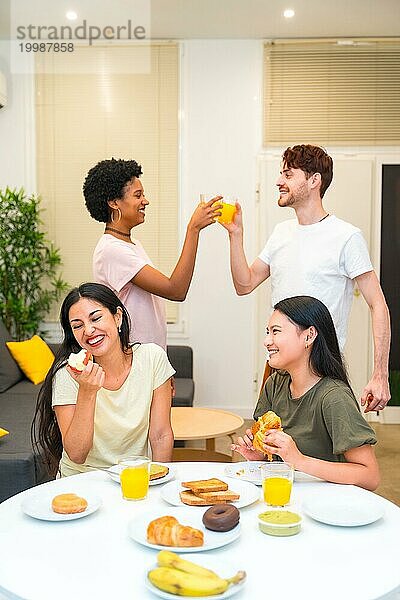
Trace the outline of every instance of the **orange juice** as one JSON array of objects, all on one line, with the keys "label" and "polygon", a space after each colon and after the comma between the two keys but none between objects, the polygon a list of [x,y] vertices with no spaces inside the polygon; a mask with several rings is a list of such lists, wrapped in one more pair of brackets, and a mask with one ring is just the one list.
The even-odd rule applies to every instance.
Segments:
[{"label": "orange juice", "polygon": [[217,219],[218,222],[227,224],[232,222],[233,220],[236,209],[235,205],[224,202],[220,202],[222,205],[221,214]]},{"label": "orange juice", "polygon": [[263,484],[264,500],[267,504],[275,506],[283,506],[289,503],[291,494],[292,485],[292,481],[286,478],[282,477],[271,477],[264,479]]},{"label": "orange juice", "polygon": [[120,477],[122,492],[123,497],[128,500],[137,500],[145,498],[147,495],[149,484],[149,469],[147,464],[138,466],[127,467],[122,470]]}]

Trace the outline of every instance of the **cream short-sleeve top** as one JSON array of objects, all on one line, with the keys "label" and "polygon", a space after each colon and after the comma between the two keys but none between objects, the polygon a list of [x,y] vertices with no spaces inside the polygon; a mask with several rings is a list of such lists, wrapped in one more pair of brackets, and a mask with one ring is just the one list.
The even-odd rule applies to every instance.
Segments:
[{"label": "cream short-sleeve top", "polygon": [[[99,468],[104,469],[116,464],[119,459],[131,455],[148,455],[148,437],[150,413],[153,392],[176,372],[169,362],[165,351],[158,345],[151,343],[133,346],[133,358],[130,373],[120,389],[113,391],[102,388],[97,392],[94,422],[94,434],[93,445],[84,464],[77,464],[70,460],[65,450],[63,450],[60,466],[61,476],[67,476]],[[53,384],[52,406],[76,404],[79,386],[64,367],[56,373]]]}]

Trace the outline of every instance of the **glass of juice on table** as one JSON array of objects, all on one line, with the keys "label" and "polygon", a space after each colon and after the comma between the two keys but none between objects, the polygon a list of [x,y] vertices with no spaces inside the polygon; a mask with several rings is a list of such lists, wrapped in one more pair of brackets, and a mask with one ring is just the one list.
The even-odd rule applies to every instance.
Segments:
[{"label": "glass of juice on table", "polygon": [[149,481],[150,459],[145,456],[132,456],[120,460],[119,464],[121,468],[120,477],[122,495],[125,500],[140,500],[146,498],[149,486]]},{"label": "glass of juice on table", "polygon": [[294,469],[292,465],[284,462],[266,462],[261,468],[264,500],[268,505],[275,506],[286,506],[290,501],[291,492],[293,483],[294,473]]}]

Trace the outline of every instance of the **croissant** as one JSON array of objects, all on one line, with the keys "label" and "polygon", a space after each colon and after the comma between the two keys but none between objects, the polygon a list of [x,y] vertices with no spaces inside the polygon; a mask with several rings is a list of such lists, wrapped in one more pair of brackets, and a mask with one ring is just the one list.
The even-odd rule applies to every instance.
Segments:
[{"label": "croissant", "polygon": [[251,430],[253,435],[253,447],[257,450],[265,454],[270,462],[272,459],[272,455],[266,452],[263,446],[265,433],[269,430],[272,429],[282,430],[281,423],[281,419],[273,411],[269,411],[264,414],[258,418],[257,422],[253,425]]},{"label": "croissant", "polygon": [[189,526],[181,525],[175,517],[171,516],[163,516],[150,522],[147,529],[147,541],[152,544],[177,547],[189,547],[202,546],[204,543],[204,536],[203,532]]}]

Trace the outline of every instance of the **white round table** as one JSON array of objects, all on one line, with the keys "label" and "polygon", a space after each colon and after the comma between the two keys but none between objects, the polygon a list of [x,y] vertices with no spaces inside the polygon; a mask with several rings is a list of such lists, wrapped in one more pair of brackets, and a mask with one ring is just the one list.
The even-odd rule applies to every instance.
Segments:
[{"label": "white round table", "polygon": [[[131,503],[122,499],[119,484],[112,481],[106,473],[97,471],[48,483],[14,496],[0,505],[0,598],[32,600],[129,600],[156,599],[144,586],[145,573],[155,561],[157,551],[135,543],[128,535],[128,522],[145,512],[154,511],[154,518],[168,512],[169,505],[159,497],[163,485],[151,486],[147,500]],[[379,598],[398,598],[394,591],[400,587],[399,549],[400,545],[400,508],[379,496],[373,496],[385,509],[384,517],[372,524],[360,527],[335,527],[323,524],[304,516],[301,533],[292,537],[272,537],[258,531],[257,515],[266,508],[261,500],[241,509],[241,535],[236,541],[224,547],[207,551],[208,555],[228,560],[247,572],[247,583],[235,597],[239,600],[250,600],[258,597],[285,600],[369,600]],[[66,490],[81,494],[94,493],[102,497],[102,507],[92,514],[74,521],[52,522],[38,520],[25,515],[21,509],[21,502],[26,495],[49,492],[55,495]],[[307,481],[294,483],[291,505],[301,511],[302,502],[317,495],[341,498],[350,492],[356,494],[361,505],[371,494],[359,488]],[[177,479],[184,480],[223,476],[226,463],[173,463]],[[196,511],[203,511],[205,507],[190,507]]]}]

